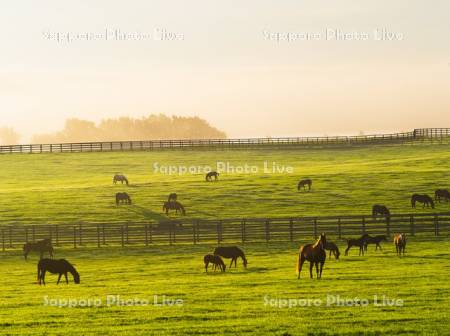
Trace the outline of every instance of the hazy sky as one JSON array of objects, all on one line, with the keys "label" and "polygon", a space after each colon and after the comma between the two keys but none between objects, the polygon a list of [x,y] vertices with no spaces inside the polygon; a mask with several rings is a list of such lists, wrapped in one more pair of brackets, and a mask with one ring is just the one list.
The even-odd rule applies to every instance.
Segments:
[{"label": "hazy sky", "polygon": [[[152,113],[164,113],[170,115],[199,115],[226,132],[229,137],[262,136],[344,134],[366,132],[407,130],[417,127],[450,127],[450,4],[449,0],[419,1],[404,0],[348,1],[313,0],[255,1],[84,1],[30,1],[3,2],[0,14],[0,126],[12,126],[24,135],[25,142],[31,134],[61,129],[67,117],[78,117],[97,121],[103,118],[127,115],[138,117]],[[118,40],[116,33],[131,33],[124,39]],[[374,29],[389,31],[387,35],[374,34]],[[285,37],[289,32],[290,41],[276,39]],[[335,36],[337,30],[348,35]],[[67,32],[73,40],[67,43]],[[171,34],[161,35],[162,30]]]}]

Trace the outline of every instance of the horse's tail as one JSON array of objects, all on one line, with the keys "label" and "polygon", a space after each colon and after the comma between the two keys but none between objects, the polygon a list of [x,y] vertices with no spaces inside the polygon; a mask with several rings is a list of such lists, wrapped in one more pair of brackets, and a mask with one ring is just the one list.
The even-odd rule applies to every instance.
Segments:
[{"label": "horse's tail", "polygon": [[298,261],[296,269],[296,273],[298,277],[300,276],[301,266],[301,257],[303,250],[303,245],[300,249],[298,256]]},{"label": "horse's tail", "polygon": [[40,261],[37,265],[37,282],[41,281],[40,280]]}]

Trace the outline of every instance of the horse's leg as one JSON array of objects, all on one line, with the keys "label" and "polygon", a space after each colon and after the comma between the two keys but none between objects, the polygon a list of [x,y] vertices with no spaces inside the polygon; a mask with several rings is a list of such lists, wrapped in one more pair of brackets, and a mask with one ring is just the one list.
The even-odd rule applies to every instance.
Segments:
[{"label": "horse's leg", "polygon": [[315,264],[316,272],[316,276],[318,280],[319,278],[319,269],[318,262],[313,263]]},{"label": "horse's leg", "polygon": [[207,274],[208,268],[208,262],[206,262],[205,265],[205,271]]},{"label": "horse's leg", "polygon": [[320,279],[321,277],[324,264],[324,262],[320,262]]},{"label": "horse's leg", "polygon": [[298,279],[300,278],[300,274],[302,269],[303,263],[304,265],[305,259],[303,257],[299,256],[300,260],[299,259],[298,274]]},{"label": "horse's leg", "polygon": [[28,251],[26,251],[25,250],[24,255],[25,260],[27,260]]},{"label": "horse's leg", "polygon": [[59,273],[58,279],[57,282],[57,286],[60,282],[60,280],[62,276],[62,273]]},{"label": "horse's leg", "polygon": [[230,267],[228,268],[231,268],[233,263],[234,258],[231,259]]},{"label": "horse's leg", "polygon": [[350,251],[351,246],[349,243],[348,246],[346,250],[345,251],[345,256],[349,255],[348,254],[349,249]]},{"label": "horse's leg", "polygon": [[332,249],[331,251],[330,249],[329,254],[329,258],[331,258]]},{"label": "horse's leg", "polygon": [[65,272],[64,275],[66,280],[66,284],[70,283],[68,281],[68,279],[67,272]]},{"label": "horse's leg", "polygon": [[312,262],[310,262],[310,278],[313,279],[312,271],[314,263]]},{"label": "horse's leg", "polygon": [[45,285],[45,279],[46,271],[45,269],[41,271],[41,274],[42,284]]}]

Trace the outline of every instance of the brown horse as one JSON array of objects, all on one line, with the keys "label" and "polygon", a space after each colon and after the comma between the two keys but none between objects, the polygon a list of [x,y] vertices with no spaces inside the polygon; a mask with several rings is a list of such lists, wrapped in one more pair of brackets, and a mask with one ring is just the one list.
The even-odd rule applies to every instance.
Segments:
[{"label": "brown horse", "polygon": [[240,258],[242,259],[244,267],[245,269],[247,266],[247,260],[244,253],[239,247],[235,246],[231,246],[227,247],[223,246],[220,246],[214,249],[214,255],[218,255],[224,258],[230,259],[231,258],[230,268],[232,267],[233,261],[235,265],[235,269],[237,266],[237,259]]},{"label": "brown horse", "polygon": [[434,210],[435,206],[433,199],[429,196],[425,194],[421,195],[422,194],[413,194],[411,198],[411,204],[412,208],[415,208],[416,206],[416,202],[422,203],[423,205],[423,209],[426,205],[427,207],[431,206],[432,210],[433,208]]},{"label": "brown horse", "polygon": [[329,251],[329,258],[331,258],[331,257],[332,252],[336,260],[338,260],[340,255],[340,252],[338,246],[333,242],[329,241],[328,240],[324,246],[324,249]]},{"label": "brown horse", "polygon": [[54,250],[51,241],[51,239],[45,238],[47,239],[40,240],[36,242],[28,242],[23,245],[23,247],[24,257],[26,261],[27,259],[28,254],[32,251],[39,252],[40,254],[40,259],[44,258],[43,257],[44,252],[48,252],[51,258],[53,258],[53,254]]},{"label": "brown horse", "polygon": [[[324,247],[326,244],[326,236],[322,233],[317,241],[313,244],[302,245],[299,252],[297,268],[298,279],[300,279],[300,275],[302,267],[305,261],[310,261],[310,277],[313,278],[312,271],[314,264],[316,268],[317,278],[320,279],[322,274],[323,267],[326,259],[326,253]],[[319,268],[319,262],[320,264],[320,271]]]},{"label": "brown horse", "polygon": [[119,192],[121,193],[116,193],[115,197],[116,201],[116,205],[118,205],[122,203],[127,204],[132,204],[131,198],[128,194],[124,192]]},{"label": "brown horse", "polygon": [[312,180],[310,179],[306,179],[299,181],[297,188],[299,192],[301,188],[306,189],[306,186],[308,186],[308,190],[311,190],[312,184]]},{"label": "brown horse", "polygon": [[450,193],[448,190],[444,189],[437,189],[435,192],[435,200],[439,202],[440,204],[442,198],[444,200],[447,202],[450,202]]},{"label": "brown horse", "polygon": [[380,244],[382,240],[383,241],[387,241],[387,239],[386,235],[381,235],[373,236],[367,235],[364,247],[365,251],[367,251],[367,246],[370,244],[374,244],[376,245],[376,249],[377,251],[379,247],[380,251],[382,249]]},{"label": "brown horse", "polygon": [[205,180],[208,181],[212,181],[213,176],[214,178],[217,182],[219,174],[220,173],[213,171],[206,173]]},{"label": "brown horse", "polygon": [[113,178],[113,183],[116,184],[117,182],[121,182],[123,184],[125,181],[126,185],[129,185],[129,182],[125,175],[119,174],[115,174]]},{"label": "brown horse", "polygon": [[404,234],[398,234],[394,236],[394,243],[396,248],[396,252],[398,256],[404,255],[405,254],[406,242],[406,235]]},{"label": "brown horse", "polygon": [[167,216],[169,214],[169,210],[175,210],[177,214],[179,210],[182,214],[182,215],[186,215],[186,212],[182,204],[176,201],[173,201],[169,202],[164,202],[163,207],[163,212],[164,210]]},{"label": "brown horse", "polygon": [[63,259],[56,260],[50,259],[41,259],[38,264],[37,269],[37,281],[41,284],[45,284],[45,276],[47,271],[53,274],[59,274],[57,282],[58,285],[63,274],[64,274],[67,285],[68,281],[67,273],[71,273],[73,277],[75,285],[80,283],[80,278],[79,274],[73,266],[67,260]]},{"label": "brown horse", "polygon": [[347,257],[349,249],[354,246],[359,247],[359,255],[364,255],[364,247],[367,239],[369,235],[367,234],[363,234],[360,238],[356,239],[347,239],[347,249],[345,250],[345,254]]},{"label": "brown horse", "polygon": [[223,272],[225,272],[226,266],[220,257],[221,256],[217,255],[208,254],[204,256],[205,271],[207,272],[208,271],[208,267],[210,263],[214,265],[214,272],[216,269],[216,267],[220,267],[218,268]]}]

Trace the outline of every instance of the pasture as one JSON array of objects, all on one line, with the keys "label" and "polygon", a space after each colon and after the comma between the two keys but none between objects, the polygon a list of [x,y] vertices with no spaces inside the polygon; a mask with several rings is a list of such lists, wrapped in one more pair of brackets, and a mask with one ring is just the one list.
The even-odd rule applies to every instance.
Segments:
[{"label": "pasture", "polygon": [[[386,204],[394,214],[411,212],[410,199],[412,193],[427,193],[432,195],[437,188],[449,188],[450,152],[447,145],[424,145],[411,146],[368,147],[337,149],[313,149],[202,151],[181,150],[145,152],[83,153],[1,155],[0,224],[33,224],[120,221],[142,221],[167,219],[161,208],[169,193],[178,193],[178,200],[186,207],[186,218],[199,218],[203,219],[292,216],[309,216],[369,214],[374,203]],[[217,182],[205,182],[204,173],[188,174],[167,174],[155,171],[154,163],[161,167],[215,167],[217,161],[227,163],[231,166],[253,166],[259,169],[255,172],[246,173],[228,172],[221,173]],[[115,196],[116,192],[127,192],[132,198],[132,205],[115,206]],[[311,192],[297,192],[297,184],[300,179],[309,177],[314,181]],[[115,172],[124,173],[130,180],[130,186],[111,183]],[[437,205],[436,212],[450,211],[450,203]],[[292,167],[293,173],[279,172],[283,167]],[[419,205],[416,212],[433,212],[432,208],[422,210]],[[264,161],[268,162],[269,172],[264,171]],[[169,218],[181,217],[171,212]]]},{"label": "pasture", "polygon": [[[448,240],[438,238],[428,241],[410,237],[405,258],[396,257],[392,241],[382,243],[383,250],[375,252],[372,244],[366,256],[358,258],[356,249],[351,250],[348,257],[342,255],[340,260],[327,259],[321,280],[310,280],[306,266],[298,281],[295,272],[299,244],[249,244],[244,246],[249,262],[247,269],[243,269],[241,259],[236,269],[228,270],[228,259],[226,272],[204,273],[203,255],[213,251],[213,245],[188,245],[144,248],[56,249],[56,258],[66,258],[75,264],[81,276],[81,283],[76,286],[70,276],[70,284],[56,285],[57,276],[48,274],[45,287],[36,284],[36,272],[37,254],[31,255],[27,263],[17,251],[0,256],[0,269],[5,270],[0,287],[0,327],[2,335],[55,335],[63,332],[69,335],[151,335],[243,334],[266,335],[299,335],[303,334],[342,335],[443,335],[448,332],[450,303],[450,244]],[[350,302],[368,300],[367,306],[347,306],[332,302],[337,296]],[[70,299],[80,301],[80,307],[52,307],[58,299],[63,306]],[[154,295],[158,296],[158,304],[181,299],[183,305],[169,306],[154,306]],[[284,305],[283,299],[296,299],[297,306],[280,308],[272,304]],[[107,303],[107,295],[120,296],[122,306],[112,299]],[[125,300],[141,299],[141,306],[133,306]],[[389,305],[399,300],[403,300],[403,305]],[[81,306],[91,299],[91,307]],[[314,300],[311,306],[306,305],[307,300]],[[343,241],[337,243],[343,252]],[[373,301],[376,294],[379,301]],[[46,299],[51,306],[45,306]]]}]

